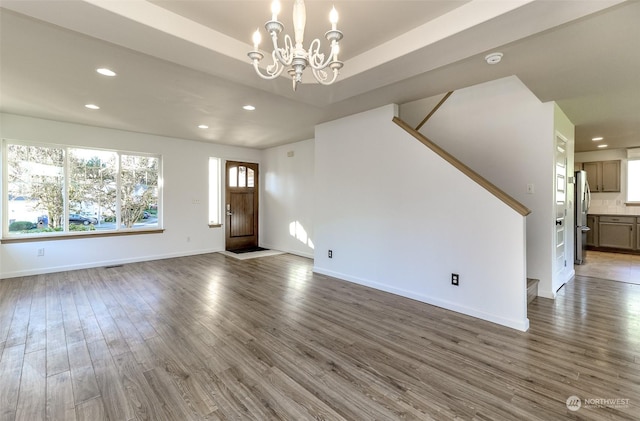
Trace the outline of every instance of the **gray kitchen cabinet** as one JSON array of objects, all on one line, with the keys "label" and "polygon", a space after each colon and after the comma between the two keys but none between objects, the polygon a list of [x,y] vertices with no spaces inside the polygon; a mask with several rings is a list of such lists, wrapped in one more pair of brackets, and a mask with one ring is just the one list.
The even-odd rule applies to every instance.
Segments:
[{"label": "gray kitchen cabinet", "polygon": [[587,226],[591,229],[587,232],[586,241],[586,245],[596,247],[598,246],[598,216],[594,215],[587,215]]},{"label": "gray kitchen cabinet", "polygon": [[631,216],[630,217],[622,216],[600,216],[598,219],[598,247],[608,247],[622,249],[636,249],[637,241],[635,230],[636,226],[636,218]]},{"label": "gray kitchen cabinet", "polygon": [[590,186],[591,192],[620,192],[620,170],[621,160],[611,160],[609,161],[604,161],[586,162],[582,163],[582,168],[587,172],[587,180]]}]

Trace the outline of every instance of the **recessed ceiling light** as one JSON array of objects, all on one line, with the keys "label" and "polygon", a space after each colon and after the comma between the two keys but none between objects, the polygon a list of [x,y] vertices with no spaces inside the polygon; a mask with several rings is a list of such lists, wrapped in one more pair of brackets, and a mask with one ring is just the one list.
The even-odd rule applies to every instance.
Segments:
[{"label": "recessed ceiling light", "polygon": [[101,108],[97,105],[93,104],[86,104],[85,107],[89,109],[96,110],[100,109]]},{"label": "recessed ceiling light", "polygon": [[609,146],[606,144],[601,144],[596,147],[601,148],[605,148]]},{"label": "recessed ceiling light", "polygon": [[503,54],[499,52],[495,52],[485,56],[485,61],[489,64],[496,64],[498,63],[502,60]]},{"label": "recessed ceiling light", "polygon": [[210,127],[207,125],[201,124],[197,126],[199,127],[197,128],[203,129],[207,129]]},{"label": "recessed ceiling light", "polygon": [[242,107],[245,110],[250,111],[254,111],[256,109],[255,106],[251,105],[246,105]]},{"label": "recessed ceiling light", "polygon": [[592,138],[592,141],[599,141],[603,140],[603,137],[596,137]]},{"label": "recessed ceiling light", "polygon": [[100,68],[96,69],[97,72],[105,76],[107,76],[111,77],[116,76],[116,73],[110,69],[106,68]]}]

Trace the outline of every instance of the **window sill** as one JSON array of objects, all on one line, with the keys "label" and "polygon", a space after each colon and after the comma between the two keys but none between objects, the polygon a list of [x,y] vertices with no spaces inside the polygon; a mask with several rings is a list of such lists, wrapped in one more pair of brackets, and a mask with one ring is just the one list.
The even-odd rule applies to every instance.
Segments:
[{"label": "window sill", "polygon": [[133,235],[156,234],[164,233],[164,229],[150,229],[148,230],[115,231],[114,232],[75,234],[42,235],[19,237],[9,237],[0,239],[0,244],[47,241],[56,240],[67,240],[83,238],[108,237]]},{"label": "window sill", "polygon": [[640,206],[640,202],[626,202],[625,205],[628,206]]},{"label": "window sill", "polygon": [[219,228],[223,226],[222,224],[208,224],[208,227],[211,228]]}]

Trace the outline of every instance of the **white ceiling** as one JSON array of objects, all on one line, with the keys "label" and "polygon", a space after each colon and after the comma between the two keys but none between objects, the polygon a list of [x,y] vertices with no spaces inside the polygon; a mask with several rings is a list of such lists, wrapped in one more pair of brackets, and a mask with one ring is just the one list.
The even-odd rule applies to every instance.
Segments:
[{"label": "white ceiling", "polygon": [[[339,58],[345,62],[338,83],[328,87],[316,84],[306,72],[304,83],[294,93],[289,78],[265,81],[257,77],[246,55],[251,48],[251,33],[260,26],[265,41],[264,22],[270,18],[270,1],[170,0],[66,0],[0,0],[0,111],[10,113],[174,137],[261,148],[312,138],[315,124],[394,102],[399,104],[515,74],[543,101],[556,101],[576,126],[576,151],[596,150],[592,137],[602,135],[611,149],[640,145],[640,1],[600,0],[565,1],[557,0],[388,1],[342,0],[307,0],[307,28],[305,45],[329,29],[328,12],[333,4],[340,13],[338,27],[344,34]],[[292,1],[283,1],[281,19],[290,35]],[[505,54],[501,64],[488,66],[482,58],[495,50]],[[99,76],[94,69],[107,66],[119,74],[114,78]],[[83,105],[96,102],[102,109],[92,112]],[[240,108],[247,103],[258,107],[250,113]],[[210,129],[197,129],[198,124],[207,124]]]}]

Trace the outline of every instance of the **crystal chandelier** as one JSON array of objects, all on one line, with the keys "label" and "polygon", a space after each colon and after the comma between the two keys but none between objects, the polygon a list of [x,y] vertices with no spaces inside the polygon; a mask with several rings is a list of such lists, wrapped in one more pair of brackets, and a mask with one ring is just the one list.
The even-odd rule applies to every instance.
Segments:
[{"label": "crystal chandelier", "polygon": [[[272,19],[264,25],[273,42],[272,63],[266,67],[266,75],[260,70],[259,65],[264,56],[258,49],[261,38],[259,30],[254,33],[253,38],[254,49],[248,55],[258,75],[265,79],[273,79],[279,76],[286,67],[292,79],[294,92],[302,79],[302,75],[306,67],[310,66],[315,79],[323,85],[329,85],[335,82],[343,63],[338,61],[339,43],[343,36],[342,32],[337,29],[338,13],[333,7],[328,18],[333,28],[325,33],[325,37],[330,43],[330,54],[325,58],[325,54],[320,51],[320,40],[316,38],[312,41],[308,50],[304,49],[303,42],[306,19],[306,12],[304,0],[295,0],[293,8],[293,21],[295,40],[295,46],[287,33],[284,37],[284,47],[278,47],[278,36],[284,28],[283,24],[277,20],[277,16],[280,11],[280,4],[279,0],[274,0],[271,6]],[[332,75],[329,74],[328,69],[332,70]]]}]

